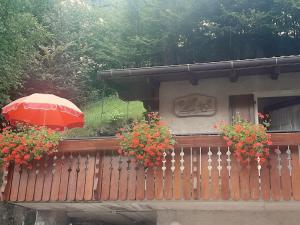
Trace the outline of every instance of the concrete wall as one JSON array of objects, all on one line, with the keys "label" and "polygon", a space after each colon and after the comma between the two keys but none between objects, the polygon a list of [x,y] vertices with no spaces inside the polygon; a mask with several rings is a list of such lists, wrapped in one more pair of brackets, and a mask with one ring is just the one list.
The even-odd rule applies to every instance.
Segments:
[{"label": "concrete wall", "polygon": [[59,211],[55,210],[57,211],[38,211],[36,216],[36,220],[34,225],[68,225],[69,223],[69,219],[64,211]]},{"label": "concrete wall", "polygon": [[299,212],[295,211],[230,211],[187,211],[182,210],[178,211],[158,211],[157,225],[299,225],[300,221],[300,216]]},{"label": "concrete wall", "polygon": [[35,222],[36,212],[33,210],[18,206],[6,203],[0,202],[0,225],[34,225]]},{"label": "concrete wall", "polygon": [[[166,82],[161,82],[159,97],[160,95],[160,113],[163,118],[171,127],[174,133],[178,134],[191,133],[207,133],[216,132],[213,127],[214,124],[222,120],[229,121],[230,116],[229,113],[229,95],[254,94],[257,96],[282,95],[300,95],[300,73],[295,74],[281,74],[278,80],[271,80],[269,76],[250,76],[240,77],[238,81],[234,83],[230,82],[228,78],[205,79],[199,80],[199,84],[196,86],[191,85],[188,81]],[[176,98],[195,93],[209,96],[213,96],[217,98],[217,111],[214,116],[204,117],[196,117],[178,118],[174,113],[173,102]]]}]

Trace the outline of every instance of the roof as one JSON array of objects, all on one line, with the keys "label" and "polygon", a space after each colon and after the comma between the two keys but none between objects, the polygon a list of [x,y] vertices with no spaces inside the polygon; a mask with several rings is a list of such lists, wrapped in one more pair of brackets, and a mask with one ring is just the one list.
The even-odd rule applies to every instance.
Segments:
[{"label": "roof", "polygon": [[271,79],[276,80],[280,74],[283,74],[295,72],[300,72],[300,55],[293,56],[286,56],[267,58],[262,58],[239,60],[223,61],[217,62],[201,63],[178,65],[162,66],[135,68],[107,70],[97,72],[99,80],[105,79],[107,83],[117,90],[121,99],[128,101],[135,100],[142,100],[147,105],[152,104],[151,108],[158,108],[158,100],[159,86],[161,82],[167,81],[188,80],[192,85],[196,85],[200,79],[208,79],[220,77],[228,77],[231,82],[236,82],[240,76],[261,75],[269,75]]},{"label": "roof", "polygon": [[99,71],[97,76],[101,79],[110,79],[108,80],[135,78],[144,77],[161,78],[164,80],[183,79],[188,78],[191,74],[206,78],[218,76],[222,76],[231,75],[233,71],[238,75],[248,75],[272,73],[275,68],[280,69],[281,73],[300,71],[300,55],[296,55],[294,56],[286,56],[267,58],[260,58],[240,60],[236,60],[215,62],[201,63],[177,65],[146,67],[136,68],[118,69]]}]

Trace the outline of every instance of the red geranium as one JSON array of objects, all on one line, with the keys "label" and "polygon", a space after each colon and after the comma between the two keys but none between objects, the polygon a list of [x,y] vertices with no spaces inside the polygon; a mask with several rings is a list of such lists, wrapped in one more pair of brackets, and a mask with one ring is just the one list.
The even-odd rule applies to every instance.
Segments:
[{"label": "red geranium", "polygon": [[168,152],[169,150],[174,148],[175,141],[168,127],[161,121],[157,113],[148,113],[147,116],[147,120],[142,120],[134,123],[130,126],[126,128],[121,128],[119,133],[115,135],[120,139],[120,149],[118,150],[119,154],[133,156],[142,164],[146,167],[157,166],[161,164],[164,151]]},{"label": "red geranium", "polygon": [[4,128],[0,134],[0,167],[3,166],[7,167],[10,163],[14,163],[21,166],[25,166],[30,169],[32,166],[31,164],[33,160],[39,160],[46,154],[51,154],[56,151],[61,137],[60,133],[51,130],[45,127],[37,127],[19,124],[15,127],[8,126]]},{"label": "red geranium", "polygon": [[264,125],[260,124],[255,124],[243,119],[242,120],[238,114],[231,125],[223,123],[219,124],[218,128],[227,144],[230,148],[231,146],[234,151],[234,155],[239,159],[241,163],[247,163],[250,159],[259,160],[262,164],[269,155],[269,146],[272,145],[269,134],[266,133],[267,129]]}]

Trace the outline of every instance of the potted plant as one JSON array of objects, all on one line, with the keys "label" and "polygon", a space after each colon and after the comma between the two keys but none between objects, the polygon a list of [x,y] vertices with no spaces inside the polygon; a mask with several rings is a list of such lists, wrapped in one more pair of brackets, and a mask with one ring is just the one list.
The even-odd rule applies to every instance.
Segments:
[{"label": "potted plant", "polygon": [[260,124],[255,124],[243,119],[238,115],[233,120],[232,124],[227,124],[223,122],[217,125],[217,129],[221,132],[221,134],[229,147],[231,147],[234,151],[234,156],[243,164],[247,164],[251,160],[255,160],[262,164],[264,163],[269,155],[269,146],[272,145],[271,138],[269,134],[267,134],[267,129],[264,125]]},{"label": "potted plant", "polygon": [[266,113],[267,114],[259,113],[258,114],[259,123],[263,125],[265,128],[266,126],[266,128],[268,131],[271,126],[272,121],[271,118],[270,114]]},{"label": "potted plant", "polygon": [[174,148],[174,144],[175,142],[174,138],[166,124],[161,120],[157,113],[148,113],[145,119],[138,121],[133,122],[132,124],[127,127],[120,129],[120,133],[115,134],[120,140],[120,148],[118,152],[122,155],[128,156],[127,155],[135,157],[139,163],[147,167],[157,166],[161,165],[163,157],[163,153],[169,151]]},{"label": "potted plant", "polygon": [[40,160],[43,156],[52,154],[53,152],[57,151],[58,146],[61,136],[59,132],[43,127],[32,126],[17,124],[15,127],[9,126],[2,129],[2,131],[0,134],[0,166],[8,167],[11,162],[17,165],[24,166],[30,169],[32,168],[32,162],[35,160]]}]

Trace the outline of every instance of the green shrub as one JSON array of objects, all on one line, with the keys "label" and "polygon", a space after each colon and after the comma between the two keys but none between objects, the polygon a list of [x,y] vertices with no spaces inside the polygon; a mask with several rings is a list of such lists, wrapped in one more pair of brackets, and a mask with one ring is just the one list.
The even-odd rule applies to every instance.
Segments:
[{"label": "green shrub", "polygon": [[65,135],[66,138],[75,137],[82,137],[105,136],[111,136],[115,134],[118,128],[122,127],[136,119],[141,119],[145,111],[144,107],[142,102],[138,101],[132,101],[128,103],[123,101],[116,96],[112,96],[104,99],[87,105],[83,110],[85,117],[85,124],[84,128],[78,128],[72,129],[66,132]]}]

